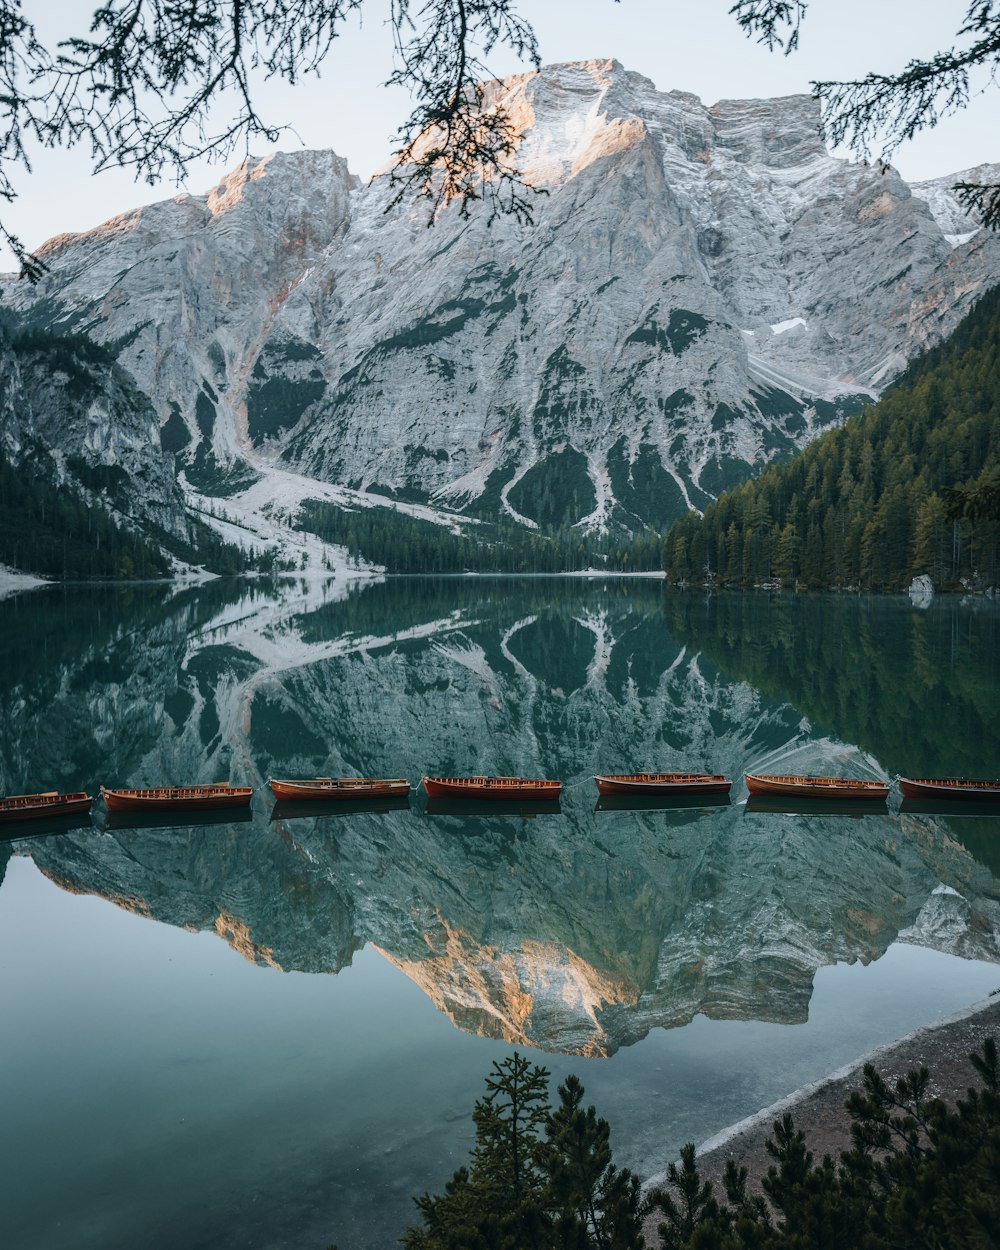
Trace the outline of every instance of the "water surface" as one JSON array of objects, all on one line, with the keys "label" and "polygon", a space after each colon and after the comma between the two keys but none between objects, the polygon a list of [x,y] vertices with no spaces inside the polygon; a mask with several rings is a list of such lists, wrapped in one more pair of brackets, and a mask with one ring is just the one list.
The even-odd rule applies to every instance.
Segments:
[{"label": "water surface", "polygon": [[[0,1220],[5,1242],[21,1247],[204,1246],[390,1247],[411,1215],[410,1194],[443,1185],[471,1142],[470,1110],[492,1061],[519,1047],[560,1078],[575,1070],[614,1131],[616,1159],[650,1175],[678,1150],[877,1045],[983,997],[1000,984],[1000,818],[900,812],[896,793],[884,811],[863,816],[747,812],[742,771],[1000,775],[1000,615],[992,604],[818,597],[668,595],[652,581],[406,579],[344,591],[335,583],[221,583],[180,594],[164,588],[49,590],[0,603],[0,791],[227,780],[261,786],[268,776],[508,773],[560,777],[567,785],[557,814],[436,815],[423,807],[273,821],[268,793],[258,792],[249,823],[113,828],[99,817],[84,829],[0,842],[0,1054],[0,1167],[11,1182]],[[640,811],[596,810],[592,773],[643,768],[719,771],[736,778],[731,805]]]}]

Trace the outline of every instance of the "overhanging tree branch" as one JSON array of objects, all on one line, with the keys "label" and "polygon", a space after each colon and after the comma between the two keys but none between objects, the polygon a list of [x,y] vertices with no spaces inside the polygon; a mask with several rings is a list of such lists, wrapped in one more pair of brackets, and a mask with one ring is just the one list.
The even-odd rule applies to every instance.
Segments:
[{"label": "overhanging tree branch", "polygon": [[[0,198],[14,200],[13,170],[31,171],[31,150],[88,144],[97,170],[120,164],[152,183],[169,171],[179,179],[193,160],[208,156],[224,159],[256,135],[273,144],[287,128],[263,116],[254,100],[256,84],[276,79],[292,84],[321,71],[347,17],[364,9],[366,0],[109,0],[92,12],[87,32],[67,37],[50,53],[22,11],[22,0],[0,0]],[[518,14],[516,0],[388,0],[397,62],[388,82],[411,91],[416,105],[397,135],[393,205],[411,191],[429,202],[432,218],[443,205],[454,201],[465,215],[477,200],[489,204],[490,220],[503,213],[531,221],[530,189],[516,166],[518,132],[485,61],[500,46],[537,69],[541,58],[532,25]],[[1000,68],[1000,0],[974,0],[957,35],[968,43],[923,61],[911,61],[899,75],[872,74],[856,82],[813,84],[823,103],[827,134],[864,156],[882,134],[886,156],[901,142],[969,102],[972,69],[985,67],[992,85]],[[808,0],[735,0],[728,10],[748,36],[787,54],[797,48]],[[964,183],[957,188],[962,202],[989,226],[1000,227],[1000,186]],[[2,224],[0,231],[30,277],[38,275],[38,262]]]},{"label": "overhanging tree branch", "polygon": [[[902,143],[965,107],[974,91],[971,75],[976,70],[986,71],[986,83],[978,91],[996,85],[1000,64],[1000,3],[996,0],[973,0],[955,37],[971,42],[938,53],[926,60],[910,60],[899,74],[870,73],[862,79],[846,81],[823,80],[811,84],[822,104],[824,135],[835,145],[845,144],[857,157],[877,156],[887,163]],[[807,8],[806,0],[740,0],[729,9],[744,30],[771,48],[784,47],[786,54],[798,46],[799,30]],[[983,225],[993,229],[1000,227],[1000,184],[959,183],[954,187],[965,210],[979,214]],[[784,41],[781,36],[782,29],[789,31]]]}]

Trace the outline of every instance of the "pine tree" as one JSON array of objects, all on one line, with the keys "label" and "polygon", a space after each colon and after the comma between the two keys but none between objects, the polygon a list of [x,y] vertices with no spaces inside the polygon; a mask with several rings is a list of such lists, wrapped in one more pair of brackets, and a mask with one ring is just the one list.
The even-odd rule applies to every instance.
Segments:
[{"label": "pine tree", "polygon": [[592,1247],[602,1250],[643,1250],[641,1227],[646,1208],[640,1196],[638,1180],[629,1171],[616,1169],[611,1161],[610,1130],[607,1121],[597,1117],[594,1106],[584,1109],[582,1105],[584,1090],[578,1078],[571,1075],[559,1089],[560,1106],[549,1116],[544,1160],[548,1178],[549,1200],[556,1212],[556,1244],[563,1250]]}]

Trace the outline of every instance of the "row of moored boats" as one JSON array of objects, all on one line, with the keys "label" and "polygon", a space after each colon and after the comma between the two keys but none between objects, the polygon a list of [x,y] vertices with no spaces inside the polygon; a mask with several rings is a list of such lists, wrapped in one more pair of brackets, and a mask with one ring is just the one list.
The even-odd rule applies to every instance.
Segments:
[{"label": "row of moored boats", "polygon": [[[130,789],[100,787],[101,798],[110,812],[145,812],[203,810],[249,807],[253,793],[252,787],[218,784]],[[889,795],[889,782],[796,774],[779,775],[746,773],[743,778],[751,795],[785,799],[883,802]],[[423,776],[420,782],[429,798],[535,802],[557,800],[562,792],[561,780],[487,776],[445,777]],[[276,800],[284,803],[398,799],[407,797],[412,787],[406,778],[318,778],[268,781]],[[594,775],[600,796],[685,797],[700,795],[728,795],[732,785],[730,778],[707,773],[647,773]],[[0,798],[0,822],[88,813],[94,800],[87,792],[49,792]],[[929,800],[1000,801],[1000,780],[897,778],[903,798]]]}]

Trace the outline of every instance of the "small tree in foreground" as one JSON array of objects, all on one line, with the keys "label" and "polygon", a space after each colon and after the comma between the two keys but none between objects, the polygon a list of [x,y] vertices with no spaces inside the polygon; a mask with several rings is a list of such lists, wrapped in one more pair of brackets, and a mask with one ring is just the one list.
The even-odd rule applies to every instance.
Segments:
[{"label": "small tree in foreground", "polygon": [[608,1125],[591,1107],[583,1110],[583,1085],[572,1075],[559,1089],[559,1106],[551,1112],[548,1101],[548,1071],[515,1054],[492,1067],[485,1097],[476,1102],[473,1115],[477,1135],[468,1168],[459,1168],[440,1195],[425,1194],[415,1200],[422,1224],[408,1228],[401,1243],[411,1250],[644,1250],[640,1227],[647,1208],[640,1197],[638,1177],[612,1164]]}]

